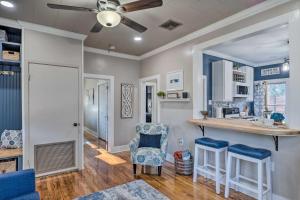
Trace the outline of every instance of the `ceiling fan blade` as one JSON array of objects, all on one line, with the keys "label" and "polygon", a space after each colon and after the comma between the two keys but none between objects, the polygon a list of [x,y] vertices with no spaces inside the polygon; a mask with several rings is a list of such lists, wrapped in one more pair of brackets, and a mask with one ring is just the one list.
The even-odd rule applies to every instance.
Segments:
[{"label": "ceiling fan blade", "polygon": [[147,29],[147,28],[130,19],[126,17],[123,16],[121,22],[123,24],[133,29],[138,32],[142,33],[146,31]]},{"label": "ceiling fan blade", "polygon": [[49,8],[56,9],[67,10],[78,11],[82,11],[93,12],[97,13],[99,11],[96,9],[87,8],[83,7],[79,7],[66,5],[61,5],[57,4],[47,3],[47,5]]},{"label": "ceiling fan blade", "polygon": [[163,5],[163,1],[161,0],[140,0],[138,1],[125,4],[124,4],[120,7],[122,8],[124,12],[130,12],[140,10],[152,8],[157,7],[159,7]]},{"label": "ceiling fan blade", "polygon": [[98,21],[92,28],[90,31],[90,32],[95,33],[99,33],[102,29],[103,27]]}]

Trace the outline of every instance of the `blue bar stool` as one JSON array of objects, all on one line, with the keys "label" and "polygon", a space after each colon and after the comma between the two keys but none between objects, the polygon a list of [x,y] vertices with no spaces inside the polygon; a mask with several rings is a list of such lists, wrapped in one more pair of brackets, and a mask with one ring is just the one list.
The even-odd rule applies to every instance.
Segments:
[{"label": "blue bar stool", "polygon": [[[239,187],[257,194],[259,200],[263,200],[263,196],[268,194],[267,199],[272,199],[272,194],[271,171],[271,151],[264,149],[255,148],[251,147],[241,144],[236,144],[228,147],[228,161],[226,169],[226,181],[225,194],[225,198],[229,198],[229,191],[230,187],[232,187],[239,191]],[[241,175],[240,172],[240,160],[251,162],[257,164],[257,180],[252,179]],[[236,159],[236,170],[235,177],[231,178],[231,174],[233,159]],[[263,183],[264,178],[263,173],[263,168],[265,164],[266,170],[266,184]],[[251,187],[249,183],[257,184],[257,187]]]},{"label": "blue bar stool", "polygon": [[[196,182],[198,174],[203,174],[206,179],[209,175],[216,183],[216,193],[220,195],[220,185],[221,179],[225,177],[225,170],[220,168],[220,157],[221,153],[225,153],[225,165],[226,167],[227,152],[227,148],[229,144],[227,141],[214,140],[210,138],[200,138],[195,140],[195,150],[194,165],[193,182]],[[212,166],[208,161],[208,152],[213,152],[215,155],[215,166]],[[199,165],[200,150],[204,151],[203,161],[203,165]],[[223,174],[220,173],[223,172]]]}]

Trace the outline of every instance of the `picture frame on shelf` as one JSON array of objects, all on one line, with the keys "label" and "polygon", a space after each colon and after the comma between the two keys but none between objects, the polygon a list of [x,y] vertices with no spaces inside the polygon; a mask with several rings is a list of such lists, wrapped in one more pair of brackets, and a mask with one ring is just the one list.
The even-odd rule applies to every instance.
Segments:
[{"label": "picture frame on shelf", "polygon": [[167,95],[167,99],[178,99],[179,98],[179,94],[176,92],[168,92]]},{"label": "picture frame on shelf", "polygon": [[184,90],[184,74],[183,70],[178,70],[170,72],[167,73],[166,82],[167,80],[166,86],[166,90],[169,91],[179,91]]}]

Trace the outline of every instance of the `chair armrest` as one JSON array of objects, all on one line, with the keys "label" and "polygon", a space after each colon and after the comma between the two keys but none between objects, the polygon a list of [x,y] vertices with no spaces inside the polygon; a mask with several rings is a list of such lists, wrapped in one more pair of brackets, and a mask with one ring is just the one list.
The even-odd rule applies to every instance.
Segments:
[{"label": "chair armrest", "polygon": [[35,191],[35,173],[33,169],[28,169],[30,170],[26,170],[8,173],[0,175],[0,199],[10,199],[27,194],[34,193]]},{"label": "chair armrest", "polygon": [[135,138],[131,140],[129,144],[130,150],[132,152],[136,152],[137,148],[138,150],[139,142],[140,138],[139,137],[135,137]]}]

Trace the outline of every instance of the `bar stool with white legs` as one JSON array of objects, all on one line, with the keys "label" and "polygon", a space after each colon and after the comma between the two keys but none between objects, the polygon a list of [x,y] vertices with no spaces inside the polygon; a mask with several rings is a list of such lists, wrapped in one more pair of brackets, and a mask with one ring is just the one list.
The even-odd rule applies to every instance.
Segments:
[{"label": "bar stool with white legs", "polygon": [[[227,152],[227,148],[229,144],[227,141],[214,140],[210,138],[200,138],[195,140],[195,148],[194,165],[193,182],[196,182],[198,174],[202,174],[205,178],[210,177],[216,182],[216,193],[220,195],[220,183],[223,177],[224,179],[225,177],[225,170],[220,168],[220,162],[221,164],[220,157],[223,152],[225,155],[225,165],[226,167]],[[208,152],[213,152],[215,155],[215,166],[209,164],[208,159]],[[204,151],[203,161],[203,165],[199,165],[200,150]]]},{"label": "bar stool with white legs", "polygon": [[[271,171],[271,151],[264,149],[260,149],[251,147],[241,144],[236,144],[228,147],[228,161],[226,169],[226,181],[225,194],[225,198],[229,198],[229,193],[230,187],[235,188],[238,192],[239,188],[242,188],[257,194],[258,200],[263,200],[264,195],[266,195],[266,199],[272,200],[272,194]],[[257,180],[252,179],[241,175],[240,170],[240,160],[242,160],[254,163],[257,165]],[[237,160],[236,161],[236,170],[235,177],[231,178],[231,173],[232,169],[233,159]],[[264,177],[263,173],[264,169],[263,168],[265,164],[266,170],[266,184],[263,183]],[[255,183],[256,187],[250,186],[250,185]]]}]

